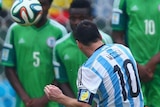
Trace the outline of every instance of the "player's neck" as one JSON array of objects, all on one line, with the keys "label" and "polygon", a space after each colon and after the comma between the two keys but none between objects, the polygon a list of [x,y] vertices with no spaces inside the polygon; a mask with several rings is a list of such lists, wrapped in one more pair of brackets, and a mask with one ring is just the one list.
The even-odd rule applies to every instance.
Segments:
[{"label": "player's neck", "polygon": [[97,50],[105,44],[101,41],[97,41],[99,42],[94,43],[89,46],[86,46],[84,52],[85,53],[87,57],[89,57]]},{"label": "player's neck", "polygon": [[35,27],[39,28],[43,26],[47,21],[47,19],[45,19],[41,20],[43,19],[39,20],[39,21],[36,25],[35,23]]}]

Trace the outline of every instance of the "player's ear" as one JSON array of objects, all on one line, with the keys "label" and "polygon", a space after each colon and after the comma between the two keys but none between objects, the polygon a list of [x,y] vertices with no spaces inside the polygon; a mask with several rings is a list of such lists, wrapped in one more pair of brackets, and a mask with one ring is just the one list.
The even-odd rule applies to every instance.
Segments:
[{"label": "player's ear", "polygon": [[80,49],[82,49],[82,45],[77,39],[76,41],[77,45],[79,48]]},{"label": "player's ear", "polygon": [[102,35],[100,35],[100,40],[102,40]]}]

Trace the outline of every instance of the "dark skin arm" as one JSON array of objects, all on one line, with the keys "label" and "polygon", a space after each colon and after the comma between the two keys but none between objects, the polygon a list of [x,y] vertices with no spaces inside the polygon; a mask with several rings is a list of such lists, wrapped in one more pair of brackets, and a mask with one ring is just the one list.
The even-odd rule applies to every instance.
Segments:
[{"label": "dark skin arm", "polygon": [[118,43],[121,44],[126,45],[124,41],[124,31],[115,31],[113,30],[112,34],[112,38],[114,43]]},{"label": "dark skin arm", "polygon": [[47,107],[45,106],[49,100],[48,99],[46,95],[42,96],[44,97],[38,98],[32,98],[32,99],[31,103],[29,107],[31,106],[32,107]]},{"label": "dark skin arm", "polygon": [[71,97],[71,98],[75,98],[75,96],[71,88],[70,89],[70,85],[67,83],[62,83],[57,85],[59,86],[59,87],[65,95]]},{"label": "dark skin arm", "polygon": [[28,94],[26,93],[21,84],[17,76],[16,71],[14,67],[5,67],[5,72],[8,79],[15,90],[21,98],[23,101],[26,107],[45,107],[45,104],[49,101],[46,95],[44,94],[45,95],[40,98],[30,98]]},{"label": "dark skin arm", "polygon": [[24,102],[27,107],[29,107],[30,103],[31,103],[31,99],[30,98],[25,91],[22,86],[17,76],[16,71],[14,67],[5,67],[5,72],[8,79],[11,84],[15,90]]},{"label": "dark skin arm", "polygon": [[156,66],[159,62],[160,64],[160,53],[159,53],[155,55],[148,61],[148,63],[147,64],[143,66],[138,64],[138,68],[140,77],[142,82],[147,82],[151,80],[152,80]]}]

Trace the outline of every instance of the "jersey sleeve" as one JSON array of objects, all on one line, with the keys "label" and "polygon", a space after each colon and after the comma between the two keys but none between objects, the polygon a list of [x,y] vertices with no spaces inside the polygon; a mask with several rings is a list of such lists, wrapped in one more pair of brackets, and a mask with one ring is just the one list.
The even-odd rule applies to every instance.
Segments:
[{"label": "jersey sleeve", "polygon": [[61,32],[62,32],[62,36],[66,35],[67,34],[67,30],[66,29],[63,25],[56,21],[52,19],[51,20],[54,25],[56,25],[56,27],[60,28]]},{"label": "jersey sleeve", "polygon": [[87,103],[91,105],[93,100],[93,97],[96,95],[98,88],[100,85],[102,81],[102,79],[97,75],[96,74],[96,73],[87,68],[83,67],[81,67],[78,72],[78,79],[77,83],[78,87],[78,101]]},{"label": "jersey sleeve", "polygon": [[16,64],[16,59],[14,46],[13,43],[14,45],[13,41],[14,43],[13,38],[13,29],[11,29],[15,26],[14,25],[13,23],[12,26],[8,29],[4,44],[2,49],[1,64],[5,66],[15,66]]},{"label": "jersey sleeve", "polygon": [[113,31],[114,30],[124,30],[126,27],[128,19],[127,17],[128,17],[126,13],[126,0],[115,0],[113,6],[112,21],[111,22]]},{"label": "jersey sleeve", "polygon": [[66,73],[65,69],[60,60],[59,55],[57,52],[57,46],[56,44],[53,50],[53,64],[54,68],[55,78],[57,81],[61,83],[68,82],[67,74]]},{"label": "jersey sleeve", "polygon": [[97,90],[99,86],[102,81],[101,77],[97,75],[94,71],[90,70],[89,68],[81,67],[78,72],[79,73],[78,76],[78,82],[79,80],[78,87],[81,88],[86,88],[91,92],[95,94],[96,94]]}]

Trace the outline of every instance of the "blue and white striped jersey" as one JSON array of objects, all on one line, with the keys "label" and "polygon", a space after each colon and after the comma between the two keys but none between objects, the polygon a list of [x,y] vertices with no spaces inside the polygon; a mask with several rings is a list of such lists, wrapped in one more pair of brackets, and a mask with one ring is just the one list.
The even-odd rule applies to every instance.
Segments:
[{"label": "blue and white striped jersey", "polygon": [[129,49],[126,47],[122,45],[118,44],[113,44],[109,45],[105,45],[96,50],[92,55],[80,69],[79,68],[77,86],[78,86],[79,92],[78,100],[84,102],[91,104],[94,95],[99,96],[97,97],[98,105],[100,107],[144,107],[143,100],[138,72],[136,63]]}]

